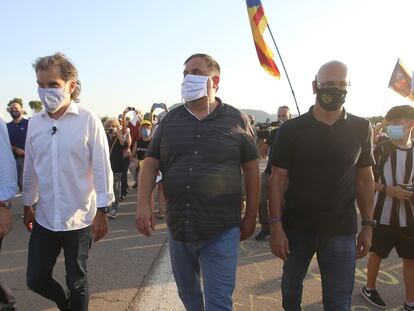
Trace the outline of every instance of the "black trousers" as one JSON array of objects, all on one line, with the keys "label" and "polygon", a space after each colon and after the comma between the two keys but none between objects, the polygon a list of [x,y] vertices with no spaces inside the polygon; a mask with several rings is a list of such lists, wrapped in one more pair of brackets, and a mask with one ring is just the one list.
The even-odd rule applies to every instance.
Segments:
[{"label": "black trousers", "polygon": [[[92,236],[91,226],[78,230],[54,232],[43,227],[36,222],[34,226],[30,237],[28,258],[27,275],[27,284],[28,288],[44,297],[54,301],[61,310],[69,310],[84,311],[88,310],[89,298],[87,279],[87,272],[86,263],[90,246],[91,246]],[[61,249],[64,251],[66,274],[66,283],[69,293],[52,277],[53,269]]]},{"label": "black trousers", "polygon": [[[5,282],[0,280],[0,311],[12,311],[16,310],[15,308],[16,304],[16,300],[13,294],[10,289]],[[0,250],[1,252],[2,240],[2,239],[0,239]]]}]

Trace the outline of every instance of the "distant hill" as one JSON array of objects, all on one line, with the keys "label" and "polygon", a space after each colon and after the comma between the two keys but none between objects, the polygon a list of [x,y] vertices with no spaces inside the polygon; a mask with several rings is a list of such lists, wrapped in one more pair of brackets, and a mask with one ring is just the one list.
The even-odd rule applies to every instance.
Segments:
[{"label": "distant hill", "polygon": [[[277,115],[276,114],[272,115],[267,113],[267,112],[261,110],[249,109],[242,109],[240,110],[247,114],[252,114],[254,117],[256,122],[265,122],[269,117],[270,121],[276,121],[277,117]],[[171,110],[183,104],[179,103],[178,103],[169,107],[169,110]]]},{"label": "distant hill", "polygon": [[256,122],[264,122],[268,119],[270,119],[270,121],[276,121],[277,119],[277,115],[275,114],[272,115],[267,113],[267,112],[261,110],[249,109],[241,109],[244,113],[253,115],[255,119]]}]

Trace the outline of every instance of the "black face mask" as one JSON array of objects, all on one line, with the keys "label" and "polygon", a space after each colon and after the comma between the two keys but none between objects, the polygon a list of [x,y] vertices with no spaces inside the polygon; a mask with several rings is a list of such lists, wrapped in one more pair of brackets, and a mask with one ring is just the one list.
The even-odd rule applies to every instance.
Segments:
[{"label": "black face mask", "polygon": [[16,119],[20,118],[21,114],[19,111],[13,110],[10,112],[10,114],[13,119]]},{"label": "black face mask", "polygon": [[331,87],[333,88],[321,88],[317,89],[317,101],[322,108],[327,111],[335,111],[340,109],[343,104],[344,104],[347,92],[346,90],[341,90],[335,87]]}]

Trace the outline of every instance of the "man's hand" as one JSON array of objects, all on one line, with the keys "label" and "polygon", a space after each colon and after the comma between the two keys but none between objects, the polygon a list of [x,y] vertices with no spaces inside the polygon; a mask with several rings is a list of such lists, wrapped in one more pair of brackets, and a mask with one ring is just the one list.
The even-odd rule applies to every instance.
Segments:
[{"label": "man's hand", "polygon": [[400,200],[409,200],[410,198],[413,194],[414,193],[405,189],[400,186],[386,186],[386,194],[396,198]]},{"label": "man's hand", "polygon": [[256,226],[256,215],[247,215],[247,214],[243,217],[240,230],[240,241],[243,241],[249,238],[255,232]]},{"label": "man's hand", "polygon": [[32,206],[24,206],[24,217],[23,222],[26,228],[29,232],[32,232],[34,221],[35,223],[35,214],[33,209]]},{"label": "man's hand", "polygon": [[0,207],[0,241],[12,228],[12,217],[11,210],[4,207]]},{"label": "man's hand", "polygon": [[106,235],[108,227],[108,223],[107,216],[104,212],[97,211],[92,224],[92,230],[94,241],[95,242],[99,241],[102,238]]},{"label": "man's hand", "polygon": [[363,226],[357,238],[356,255],[357,259],[361,258],[367,255],[370,250],[372,241],[372,226],[366,225],[367,226]]},{"label": "man's hand", "polygon": [[271,229],[270,242],[270,247],[273,254],[285,261],[287,260],[289,253],[290,255],[289,243],[281,223],[279,222],[280,223],[275,223]]},{"label": "man's hand", "polygon": [[23,157],[25,155],[25,151],[23,149],[16,147],[13,148],[15,154],[18,156]]},{"label": "man's hand", "polygon": [[153,230],[155,230],[155,219],[154,215],[150,206],[138,206],[136,212],[136,227],[138,231],[142,234],[146,236],[150,236]]}]

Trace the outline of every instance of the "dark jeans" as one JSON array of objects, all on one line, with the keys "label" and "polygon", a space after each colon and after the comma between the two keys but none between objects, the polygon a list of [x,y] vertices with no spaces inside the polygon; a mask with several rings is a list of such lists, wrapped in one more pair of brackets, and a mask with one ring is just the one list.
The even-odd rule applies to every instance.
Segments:
[{"label": "dark jeans", "polygon": [[287,232],[289,243],[290,253],[287,260],[284,264],[283,269],[282,286],[283,308],[288,311],[296,311],[301,310],[301,304],[303,285],[303,281],[313,256],[316,253],[320,271],[322,284],[323,300],[324,310],[335,311],[349,311],[351,307],[351,298],[354,284],[354,280],[356,260],[356,251],[355,234],[349,235],[330,237],[320,237],[309,233],[291,232]]},{"label": "dark jeans", "polygon": [[[61,310],[72,310],[81,311],[88,310],[89,297],[87,279],[87,274],[86,263],[88,255],[88,251],[91,245],[92,237],[91,226],[77,230],[55,232],[47,229],[35,222],[30,238],[28,258],[27,275],[27,284],[28,288],[44,297],[54,301]],[[62,287],[52,276],[54,265],[62,248],[64,252],[66,273],[66,283],[69,290],[69,295]],[[71,309],[68,309],[68,302],[70,302]]]},{"label": "dark jeans", "polygon": [[22,191],[23,176],[24,162],[24,157],[17,157],[16,160],[17,175],[18,179],[18,186],[21,193]]},{"label": "dark jeans", "polygon": [[128,157],[124,157],[124,169],[122,173],[121,184],[121,194],[122,196],[126,196],[128,187],[128,171],[130,163],[130,158]]},{"label": "dark jeans", "polygon": [[263,172],[261,175],[261,187],[259,205],[258,213],[259,219],[259,223],[261,224],[262,230],[269,230],[269,219],[268,198],[268,187],[270,174]]},{"label": "dark jeans", "polygon": [[[16,310],[15,308],[16,300],[13,294],[10,289],[5,282],[0,280],[0,311],[12,311]],[[2,239],[0,239],[0,250],[1,252],[2,240]]]}]

